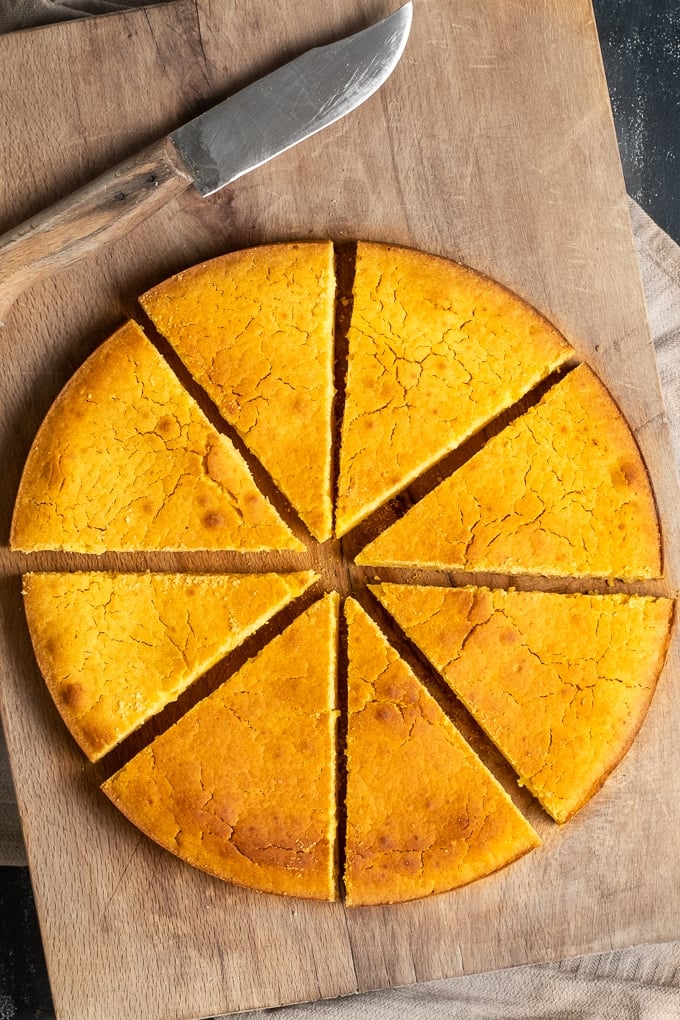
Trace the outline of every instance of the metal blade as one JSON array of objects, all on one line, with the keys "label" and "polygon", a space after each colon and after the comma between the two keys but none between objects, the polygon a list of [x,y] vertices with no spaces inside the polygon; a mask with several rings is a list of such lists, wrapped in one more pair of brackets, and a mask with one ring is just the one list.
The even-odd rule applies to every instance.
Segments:
[{"label": "metal blade", "polygon": [[209,195],[341,118],[369,98],[389,76],[399,61],[408,38],[412,17],[412,3],[408,2],[388,17],[360,32],[326,46],[313,49],[249,86],[172,133],[170,137],[193,176],[195,186],[203,196]]}]

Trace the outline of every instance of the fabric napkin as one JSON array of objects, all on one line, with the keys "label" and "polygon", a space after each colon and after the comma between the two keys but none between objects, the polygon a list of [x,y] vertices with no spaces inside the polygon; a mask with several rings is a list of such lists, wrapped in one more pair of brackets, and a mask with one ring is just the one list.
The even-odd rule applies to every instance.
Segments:
[{"label": "fabric napkin", "polygon": [[[242,1020],[420,1020],[569,1020],[674,1020],[680,1017],[680,941],[584,957],[580,959],[519,968],[302,1005],[233,1015]],[[680,463],[680,249],[635,203],[631,201],[630,208],[637,253],[677,462]],[[0,730],[0,865],[26,865],[14,794],[4,741]]]}]

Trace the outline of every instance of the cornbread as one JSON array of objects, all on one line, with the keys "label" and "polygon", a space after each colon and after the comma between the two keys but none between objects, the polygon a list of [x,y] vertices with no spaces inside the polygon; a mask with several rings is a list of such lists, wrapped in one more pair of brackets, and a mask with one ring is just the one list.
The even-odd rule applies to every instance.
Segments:
[{"label": "cornbread", "polygon": [[404,901],[455,888],[491,873],[539,845],[539,838],[433,699],[356,601],[348,599],[345,604],[348,634],[347,836],[345,882],[347,904],[356,905]]},{"label": "cornbread", "polygon": [[186,689],[191,683],[316,580],[311,572],[283,575],[229,575],[81,573],[32,573],[24,576],[25,609],[37,661],[55,703],[71,733],[90,760],[97,760]]},{"label": "cornbread", "polygon": [[222,685],[140,753],[103,785],[104,791],[126,816],[151,838],[186,861],[221,878],[267,892],[330,900],[338,896],[335,869],[335,741],[336,715],[335,686],[338,598],[334,593],[317,602]]},{"label": "cornbread", "polygon": [[618,578],[632,580],[662,575],[660,531],[655,503],[645,465],[627,423],[601,382],[587,366],[580,365],[546,393],[540,402],[494,437],[474,456],[413,507],[358,555],[357,563],[517,573]]},{"label": "cornbread", "polygon": [[48,412],[29,453],[16,502],[10,538],[12,549],[27,551],[50,549],[94,553],[116,550],[265,549],[304,549],[256,487],[246,465],[229,440],[215,430],[138,326],[130,321],[95,351],[70,380]]},{"label": "cornbread", "polygon": [[[559,577],[564,588],[593,586],[582,578],[641,580],[662,575],[661,535],[651,484],[634,436],[606,389],[555,329],[519,298],[467,267],[420,252],[359,242],[350,302],[351,256],[345,250],[337,293],[331,242],[272,245],[230,254],[184,271],[140,297],[161,352],[172,344],[174,372],[138,326],[129,322],[88,359],[55,401],[29,453],[10,535],[14,549],[137,553],[106,558],[100,566],[137,572],[62,572],[91,565],[55,555],[56,573],[25,574],[25,606],[37,661],[67,727],[92,762],[106,754],[151,717],[159,716],[130,742],[116,750],[116,766],[128,761],[102,788],[132,823],[178,857],[222,879],[263,891],[333,901],[338,895],[337,860],[342,860],[348,905],[402,902],[451,890],[498,870],[539,845],[540,839],[481,760],[498,756],[480,726],[551,818],[562,824],[594,794],[625,754],[644,719],[666,653],[673,616],[673,600],[635,594],[545,594],[537,574]],[[262,625],[318,579],[314,572],[283,573],[302,565],[322,568],[325,586],[362,590],[368,579],[345,559],[364,534],[400,512],[388,500],[430,492],[361,551],[355,563],[394,569],[374,591],[396,623],[383,633],[357,601],[347,597],[339,645],[339,595],[310,596],[262,630]],[[458,729],[463,708],[430,692],[404,645],[408,639],[429,659],[477,722],[477,755]],[[469,571],[477,585],[515,573],[524,591],[413,586],[418,568]],[[336,672],[348,685],[344,771],[338,783]],[[212,424],[192,397],[198,385],[213,402]],[[170,563],[173,570],[220,569],[220,574],[138,572]],[[300,535],[305,527],[314,539],[303,547],[265,495]],[[338,788],[347,794],[341,809],[343,847],[337,844]],[[376,512],[350,543],[327,541],[344,535]],[[238,644],[241,650],[190,686]],[[475,443],[442,460],[487,425]],[[570,367],[557,384],[550,374]]]},{"label": "cornbread", "polygon": [[574,352],[560,333],[532,308],[498,284],[459,264],[419,252],[384,245],[358,244],[351,320],[348,337],[349,353],[346,396],[341,439],[339,489],[336,513],[336,535],[344,534],[564,362]]},{"label": "cornbread", "polygon": [[673,608],[672,599],[619,595],[562,594],[468,587],[459,589],[383,584],[372,588],[386,609],[439,672],[515,770],[521,780],[558,824],[567,821],[599,788],[629,748],[645,717],[667,651]]},{"label": "cornbread", "polygon": [[164,282],[140,298],[142,305],[160,332],[170,341],[187,367],[295,507],[313,535],[322,542],[332,534],[331,477],[331,417],[333,396],[335,283],[332,244],[327,242],[271,245],[229,254],[192,268]]}]

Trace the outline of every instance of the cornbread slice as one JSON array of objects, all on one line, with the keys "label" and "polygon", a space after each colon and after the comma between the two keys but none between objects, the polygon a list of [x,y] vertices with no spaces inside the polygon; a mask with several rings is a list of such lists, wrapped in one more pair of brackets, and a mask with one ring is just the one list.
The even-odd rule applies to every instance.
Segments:
[{"label": "cornbread slice", "polygon": [[142,296],[140,301],[159,331],[170,341],[192,374],[213,400],[225,419],[230,422],[292,503],[313,535],[322,542],[332,534],[331,477],[331,418],[334,389],[333,380],[335,283],[332,244],[316,243],[270,245],[229,254],[180,273]]},{"label": "cornbread slice", "polygon": [[349,598],[344,605],[348,626],[349,669],[348,678],[349,691],[346,870],[345,875],[346,903],[356,905],[404,901],[455,888],[493,872],[540,844],[539,838],[426,690],[359,605]]},{"label": "cornbread slice", "polygon": [[468,587],[453,589],[382,584],[372,589],[410,639],[428,658],[492,740],[545,809],[559,824],[568,820],[599,788],[628,750],[647,712],[668,646],[673,609],[673,600],[640,596],[561,594]]},{"label": "cornbread slice", "polygon": [[244,461],[226,438],[217,433],[138,326],[130,321],[94,352],[66,385],[46,416],[28,456],[15,507],[9,544],[16,550],[57,549],[98,554],[107,550],[272,549],[304,549],[255,485]]},{"label": "cornbread slice", "polygon": [[357,253],[353,308],[348,336],[349,352],[346,396],[341,439],[339,490],[336,517],[336,535],[342,535],[515,401],[574,353],[563,337],[541,315],[503,287],[464,266],[420,252],[360,242]]},{"label": "cornbread slice", "polygon": [[71,733],[91,761],[98,759],[171,701],[176,699],[190,684],[315,581],[314,573],[248,575],[126,574],[95,572],[91,573],[32,573],[24,576],[25,609],[37,661],[55,703]]},{"label": "cornbread slice", "polygon": [[363,550],[357,558],[357,563],[408,566],[414,565],[466,570],[633,579],[659,577],[662,571],[660,534],[655,502],[644,463],[628,425],[601,382],[588,367],[582,364],[547,392],[540,402],[489,441],[481,450]]},{"label": "cornbread slice", "polygon": [[102,789],[131,821],[154,840],[189,863],[223,879],[268,892],[328,900],[336,899],[335,850],[335,736],[337,711],[335,696],[338,596],[333,593],[318,601],[241,669],[117,772]]}]

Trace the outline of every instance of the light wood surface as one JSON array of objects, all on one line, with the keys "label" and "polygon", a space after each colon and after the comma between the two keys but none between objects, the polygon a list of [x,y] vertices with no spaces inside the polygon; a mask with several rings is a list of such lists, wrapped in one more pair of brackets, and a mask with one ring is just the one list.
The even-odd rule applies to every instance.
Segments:
[{"label": "light wood surface", "polygon": [[[358,909],[264,896],[215,881],[155,847],[123,819],[98,791],[102,770],[87,764],[59,721],[35,665],[21,608],[20,573],[27,567],[73,565],[72,557],[12,555],[7,549],[10,517],[23,462],[45,410],[84,357],[129,315],[140,316],[135,296],[173,271],[225,250],[271,240],[328,236],[340,242],[359,237],[408,244],[464,260],[519,292],[553,320],[606,382],[634,428],[652,476],[665,532],[666,578],[636,589],[675,593],[678,575],[678,490],[636,265],[625,194],[592,14],[587,1],[416,0],[412,36],[401,63],[387,85],[356,113],[206,201],[190,190],[93,258],[30,287],[7,312],[1,334],[0,605],[2,609],[2,706],[52,987],[60,1018],[184,1018],[329,996],[680,937],[680,803],[673,778],[680,768],[677,641],[638,741],[601,793],[563,830],[548,821],[520,790],[513,793],[543,835],[543,847],[498,875],[451,894],[396,907]],[[153,141],[200,109],[308,47],[361,28],[390,10],[382,0],[313,0],[301,5],[282,0],[274,20],[266,0],[182,1],[142,11],[46,28],[0,39],[0,87],[5,115],[0,133],[0,232],[5,232]],[[88,559],[82,564],[223,569],[227,558],[169,557]],[[344,590],[356,583],[354,571],[334,568],[339,578]],[[507,781],[503,765],[485,748],[490,766]]]}]

